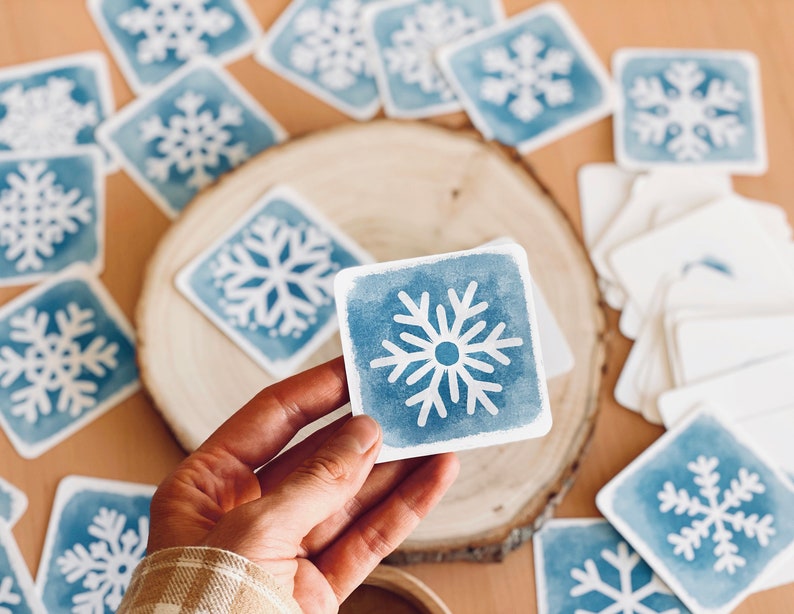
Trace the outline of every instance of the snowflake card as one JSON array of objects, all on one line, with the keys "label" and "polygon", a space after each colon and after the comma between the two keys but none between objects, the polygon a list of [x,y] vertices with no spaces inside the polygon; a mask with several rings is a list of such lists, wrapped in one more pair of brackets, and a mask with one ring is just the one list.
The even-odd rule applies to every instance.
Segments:
[{"label": "snowflake card", "polygon": [[279,378],[292,374],[338,329],[332,283],[339,269],[371,262],[371,256],[331,223],[309,202],[291,188],[278,186],[265,193],[242,218],[178,273],[175,284],[186,298],[264,369]]},{"label": "snowflake card", "polygon": [[758,62],[754,54],[742,51],[681,50],[675,49],[620,49],[613,57],[613,71],[619,92],[614,122],[615,155],[618,163],[626,168],[639,169],[661,166],[697,165],[738,174],[763,174],[768,167]]},{"label": "snowflake card", "polygon": [[145,485],[78,476],[68,476],[61,481],[57,489],[36,579],[36,587],[48,612],[89,612],[93,614],[112,613],[116,611],[130,582],[133,571],[144,556],[149,534],[149,506],[156,487]]},{"label": "snowflake card", "polygon": [[28,505],[28,499],[24,492],[0,476],[0,523],[5,522],[11,529],[24,513]]},{"label": "snowflake card", "polygon": [[19,550],[9,526],[0,521],[0,614],[47,614],[35,590],[34,584],[24,560]]},{"label": "snowflake card", "polygon": [[452,89],[437,67],[434,54],[441,46],[455,41],[503,18],[503,10],[498,0],[388,0],[369,5],[364,12],[364,31],[372,54],[372,66],[387,116],[399,118],[423,118],[458,111],[462,108]]},{"label": "snowflake card", "polygon": [[375,0],[293,0],[269,30],[255,57],[258,62],[289,81],[356,120],[363,121],[370,119],[377,113],[380,103],[363,29],[362,8]]},{"label": "snowflake card", "polygon": [[692,611],[698,613],[727,613],[764,581],[763,576],[794,556],[794,486],[772,463],[729,428],[709,410],[698,412],[664,435],[598,493],[596,502],[600,511]]},{"label": "snowflake card", "polygon": [[517,244],[498,244],[465,251],[363,266],[342,271],[336,279],[337,306],[353,414],[367,413],[382,425],[384,442],[378,462],[453,450],[459,450],[544,436],[552,425],[526,254]]},{"label": "snowflake card", "polygon": [[[20,151],[50,154],[81,145],[96,144],[95,130],[100,123],[114,112],[115,107],[106,58],[99,52],[88,52],[24,64],[0,68],[0,151]],[[116,170],[115,163],[108,158],[105,162],[106,170]]]},{"label": "snowflake card", "polygon": [[642,614],[687,614],[688,610],[640,557],[604,519],[552,519],[545,522],[540,530],[533,535],[538,614],[605,613],[628,612]]},{"label": "snowflake card", "polygon": [[86,146],[58,153],[24,154],[13,152],[0,153],[0,286],[21,285],[33,283],[52,275],[76,262],[84,262],[95,274],[101,272],[104,264],[104,163],[101,150],[94,146]]},{"label": "snowflake card", "polygon": [[98,280],[83,265],[76,265],[35,287],[0,308],[0,424],[17,452],[24,458],[36,458],[134,393],[139,387],[132,329],[119,308]]},{"label": "snowflake card", "polygon": [[256,41],[262,35],[259,23],[244,0],[87,0],[89,11],[132,90],[137,94],[156,84],[197,55],[210,55],[226,65],[252,52]]},{"label": "snowflake card", "polygon": [[526,153],[606,116],[612,111],[611,81],[606,71],[561,4],[545,3],[475,33],[440,49],[437,59],[442,72],[455,91],[474,125],[484,136],[518,148],[519,152]]}]

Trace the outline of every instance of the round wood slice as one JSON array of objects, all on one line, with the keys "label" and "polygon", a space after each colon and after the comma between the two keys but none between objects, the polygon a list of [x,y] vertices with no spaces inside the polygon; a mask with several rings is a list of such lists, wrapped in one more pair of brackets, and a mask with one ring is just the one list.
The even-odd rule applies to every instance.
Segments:
[{"label": "round wood slice", "polygon": [[[265,152],[199,195],[167,233],[150,261],[137,314],[140,368],[145,386],[182,445],[190,451],[260,389],[275,381],[178,293],[173,284],[175,273],[237,220],[266,190],[281,182],[295,188],[379,261],[466,249],[502,236],[511,236],[526,248],[531,270],[572,346],[576,363],[572,372],[548,382],[554,426],[545,438],[461,453],[462,474],[445,498],[391,559],[396,562],[457,559],[497,560],[527,539],[571,484],[580,457],[592,431],[604,356],[604,320],[591,266],[567,219],[515,158],[469,133],[454,132],[422,123],[381,121],[348,125],[295,140]],[[338,334],[317,351],[303,367],[318,364],[342,353]]]}]

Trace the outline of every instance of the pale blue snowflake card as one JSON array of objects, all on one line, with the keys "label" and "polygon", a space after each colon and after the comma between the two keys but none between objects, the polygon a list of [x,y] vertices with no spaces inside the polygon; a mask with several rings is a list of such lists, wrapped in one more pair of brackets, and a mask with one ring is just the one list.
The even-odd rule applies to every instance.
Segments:
[{"label": "pale blue snowflake card", "polygon": [[178,273],[176,287],[207,317],[263,368],[279,379],[291,374],[337,331],[333,284],[337,272],[345,268],[371,262],[373,258],[321,214],[315,206],[289,187],[277,186],[266,193],[230,228]]},{"label": "pale blue snowflake card", "polygon": [[112,613],[116,611],[129,585],[133,571],[145,555],[149,532],[149,507],[155,490],[154,486],[69,475],[61,481],[57,489],[36,579],[36,587],[48,612],[89,612],[93,614]]},{"label": "pale blue snowflake card", "polygon": [[252,52],[261,34],[259,23],[244,0],[87,0],[88,9],[131,88],[138,94],[159,82],[197,55],[208,55],[225,64],[236,60]]},{"label": "pale blue snowflake card", "polygon": [[[78,146],[96,144],[95,130],[103,120],[111,115],[115,108],[107,62],[103,53],[88,52],[19,65],[0,68],[0,151],[21,151],[48,154],[58,152]],[[107,158],[105,162],[106,170],[116,170],[116,163]]]},{"label": "pale blue snowflake card", "polygon": [[364,29],[368,44],[372,52],[372,65],[386,115],[398,118],[424,118],[460,110],[461,106],[452,89],[436,65],[435,53],[441,46],[455,41],[503,18],[503,9],[497,0],[387,0],[369,5],[364,11]]},{"label": "pale blue snowflake card", "polygon": [[698,165],[727,172],[746,174],[763,174],[768,167],[758,62],[754,54],[743,51],[682,50],[674,49],[621,49],[613,55],[613,71],[619,92],[614,121],[615,157],[621,166],[631,169],[643,169],[661,166]]},{"label": "pale blue snowflake card", "polygon": [[546,521],[540,530],[533,535],[538,614],[557,614],[590,613],[685,614],[689,612],[645,562],[604,519],[554,519]]},{"label": "pale blue snowflake card", "polygon": [[171,218],[175,218],[198,192],[212,183],[223,174],[235,168],[252,156],[284,140],[287,136],[279,124],[221,67],[209,58],[199,57],[182,67],[144,95],[129,104],[99,128],[98,137],[119,160],[122,166],[155,203]]},{"label": "pale blue snowflake card", "polygon": [[0,522],[5,522],[9,527],[13,527],[27,509],[28,501],[27,497],[24,492],[0,476]]},{"label": "pale blue snowflake card", "polygon": [[0,153],[0,286],[31,284],[52,275],[76,262],[86,263],[95,274],[102,271],[104,260],[104,177],[102,152],[95,145],[68,150],[62,154],[25,154],[13,152]]},{"label": "pale blue snowflake card", "polygon": [[294,0],[270,28],[255,55],[258,62],[328,104],[360,122],[369,119],[378,112],[380,101],[364,36],[362,8],[376,0]]},{"label": "pale blue snowflake card", "polygon": [[337,306],[353,414],[369,414],[381,424],[384,443],[379,462],[446,451],[478,447],[546,435],[552,424],[526,254],[517,244],[490,245],[466,251],[363,266],[341,271],[336,280]]},{"label": "pale blue snowflake card", "polygon": [[518,148],[521,153],[529,152],[608,115],[612,110],[612,86],[606,71],[570,17],[561,5],[550,1],[521,13],[505,21],[479,31],[439,50],[437,60],[444,75],[455,91],[474,125],[484,136]]},{"label": "pale blue snowflake card", "polygon": [[11,530],[6,524],[0,521],[0,614],[43,614],[47,613],[36,592],[34,584],[24,560],[13,537]]},{"label": "pale blue snowflake card", "polygon": [[723,614],[733,610],[742,599],[759,588],[764,576],[794,555],[794,486],[778,468],[707,409],[697,412],[675,429],[666,433],[598,493],[596,502],[600,511],[686,605],[695,613]]},{"label": "pale blue snowflake card", "polygon": [[119,403],[139,388],[132,328],[101,283],[82,264],[74,266],[28,291],[0,308],[0,424],[17,452],[25,458],[35,458]]}]

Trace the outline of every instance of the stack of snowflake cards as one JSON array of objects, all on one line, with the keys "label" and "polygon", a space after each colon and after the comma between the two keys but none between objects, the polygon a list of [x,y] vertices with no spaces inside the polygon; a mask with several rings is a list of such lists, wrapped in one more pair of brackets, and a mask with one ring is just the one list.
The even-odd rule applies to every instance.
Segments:
[{"label": "stack of snowflake cards", "polygon": [[353,414],[368,413],[382,425],[385,441],[379,460],[384,461],[544,436],[552,426],[526,254],[518,244],[499,243],[472,250],[358,267],[341,272],[336,281],[341,338],[347,367]]}]

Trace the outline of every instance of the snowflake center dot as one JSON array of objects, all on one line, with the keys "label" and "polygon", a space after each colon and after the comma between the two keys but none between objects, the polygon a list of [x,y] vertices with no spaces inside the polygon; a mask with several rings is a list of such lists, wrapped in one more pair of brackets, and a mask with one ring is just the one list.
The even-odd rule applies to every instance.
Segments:
[{"label": "snowflake center dot", "polygon": [[455,343],[447,341],[443,341],[436,346],[434,353],[436,361],[442,365],[447,366],[451,366],[457,363],[460,358],[460,352],[458,347]]}]

